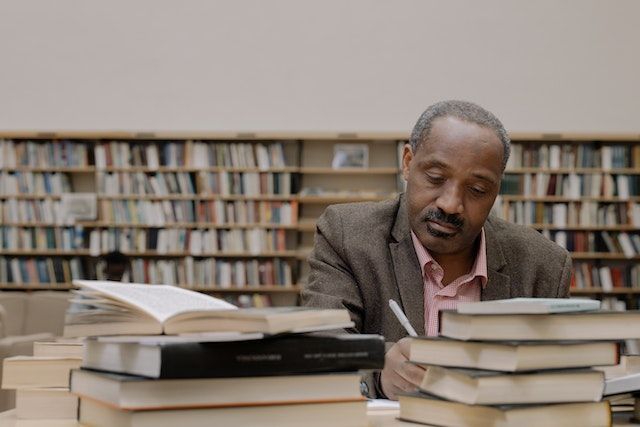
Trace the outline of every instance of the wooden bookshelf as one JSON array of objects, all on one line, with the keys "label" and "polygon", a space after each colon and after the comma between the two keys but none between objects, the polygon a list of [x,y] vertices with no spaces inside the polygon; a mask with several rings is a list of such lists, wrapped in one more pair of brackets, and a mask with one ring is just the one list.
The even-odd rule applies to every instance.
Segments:
[{"label": "wooden bookshelf", "polygon": [[[538,137],[521,135],[513,137],[512,154],[506,169],[500,197],[494,209],[498,215],[508,220],[530,226],[560,244],[566,244],[574,261],[574,287],[571,294],[600,298],[609,302],[623,300],[629,308],[637,308],[640,285],[640,247],[638,237],[640,230],[640,141],[637,135],[577,135],[563,134]],[[628,245],[626,255],[622,246],[624,241]]]},{"label": "wooden bookshelf", "polygon": [[[36,191],[7,192],[0,189],[0,204],[16,203],[20,212],[32,210],[40,215],[35,218],[9,217],[3,211],[2,228],[11,228],[25,242],[0,249],[0,257],[8,263],[16,259],[38,264],[43,259],[59,259],[81,263],[83,277],[96,278],[100,266],[89,245],[91,233],[106,233],[111,246],[118,239],[154,239],[157,232],[166,231],[185,238],[196,233],[216,232],[219,239],[241,237],[254,233],[284,242],[283,250],[250,251],[225,249],[192,251],[186,244],[178,250],[157,251],[153,248],[123,250],[140,266],[161,270],[160,264],[170,262],[176,277],[185,272],[183,262],[187,256],[197,263],[219,263],[222,269],[233,269],[232,263],[242,263],[246,269],[253,262],[272,268],[287,264],[291,277],[287,284],[264,281],[257,285],[216,287],[209,284],[189,287],[202,292],[221,294],[261,293],[281,298],[280,302],[293,303],[308,274],[307,258],[313,243],[316,221],[328,204],[383,200],[403,192],[399,155],[409,133],[308,132],[291,134],[268,132],[44,132],[0,132],[0,138],[18,145],[30,143],[50,149],[65,140],[78,151],[77,156],[44,156],[11,164],[0,158],[0,173],[7,175],[63,174],[71,182],[72,192],[93,192],[97,194],[98,218],[64,225],[62,220],[42,219],[60,206],[62,194]],[[609,190],[598,194],[564,194],[561,184],[550,194],[516,188],[502,195],[496,209],[500,217],[518,216],[526,209],[535,210],[530,218],[507,218],[536,229],[553,240],[570,239],[577,233],[598,236],[607,231],[615,241],[621,232],[632,236],[640,234],[640,136],[608,134],[513,134],[513,157],[504,174],[514,183],[536,180],[538,175],[561,182],[571,176],[585,186],[596,176],[608,181]],[[577,295],[624,299],[634,308],[638,289],[625,281],[632,275],[640,282],[640,250],[632,256],[599,247],[592,251],[573,251],[574,265],[622,270],[625,282],[607,290],[593,284],[572,290]],[[200,187],[202,178],[215,182],[215,176],[228,175],[232,181],[249,175],[287,180],[288,193],[282,194],[260,190],[260,194],[248,195],[241,186],[225,194]],[[79,229],[74,249],[29,249],[29,239]],[[332,161],[341,144],[359,144],[367,150],[367,165],[333,168]],[[179,186],[160,195],[147,185],[132,191],[136,174],[149,181],[153,177],[177,181]],[[233,143],[241,157],[251,149],[256,164],[219,163],[218,149],[230,149]],[[0,283],[0,289],[70,289],[69,282],[45,284],[38,280],[29,280],[24,283]],[[176,216],[161,219],[139,218],[137,209],[147,209],[152,206],[161,206]],[[571,221],[571,216],[588,205],[594,210],[595,221]],[[558,222],[549,216],[554,205],[566,205],[567,218]],[[268,148],[268,164],[257,165],[257,145]],[[105,177],[118,182],[124,188],[100,188]],[[618,176],[628,185],[628,194],[620,196]],[[184,192],[179,181],[187,177],[193,190]],[[208,157],[192,155],[197,144],[208,153]],[[156,150],[157,161],[149,163],[146,150]],[[121,149],[129,156],[127,160],[117,157]],[[107,251],[101,239],[99,253]]]}]

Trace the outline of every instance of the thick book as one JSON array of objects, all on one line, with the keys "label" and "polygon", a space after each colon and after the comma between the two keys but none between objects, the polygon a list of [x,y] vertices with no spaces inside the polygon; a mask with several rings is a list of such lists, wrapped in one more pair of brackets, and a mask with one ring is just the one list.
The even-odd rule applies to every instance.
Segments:
[{"label": "thick book", "polygon": [[143,426],[166,427],[237,426],[279,427],[286,426],[324,427],[345,427],[364,426],[368,424],[366,413],[366,401],[363,397],[357,400],[320,403],[301,403],[274,405],[236,406],[225,406],[184,409],[165,408],[156,410],[131,411],[123,410],[88,399],[81,398],[78,421],[83,425],[89,425],[95,427],[132,427]]},{"label": "thick book", "polygon": [[519,341],[486,342],[478,341],[462,341],[443,338],[419,337],[411,340],[410,347],[410,360],[417,363],[453,367],[480,369],[509,372],[516,372],[548,369],[581,368],[594,366],[617,365],[620,360],[620,345],[616,342],[607,341],[591,342],[569,341],[556,342],[530,341],[525,342]]},{"label": "thick book", "polygon": [[88,339],[85,344],[83,367],[117,373],[136,375],[152,378],[201,378],[282,375],[328,372],[344,372],[371,369],[383,369],[385,346],[383,337],[378,335],[344,334],[335,335],[323,334],[287,334],[259,339],[228,341],[210,341],[206,342],[182,340],[178,341],[160,336],[132,342],[124,337],[121,341],[116,337],[104,337]]},{"label": "thick book", "polygon": [[207,295],[173,286],[125,283],[105,281],[75,280],[74,284],[80,287],[66,315],[64,335],[68,337],[87,336],[147,334],[171,334],[220,331],[263,332],[272,334],[291,331],[300,332],[316,330],[346,328],[353,326],[347,310],[333,309],[319,309],[300,307],[279,307],[255,309],[240,309],[224,301]]},{"label": "thick book", "polygon": [[70,393],[68,388],[34,388],[32,389],[20,389],[16,391],[16,416],[20,419],[64,419],[62,420],[75,419],[77,416],[78,404],[78,397]]},{"label": "thick book", "polygon": [[569,298],[514,298],[498,300],[473,302],[462,302],[457,307],[458,313],[467,314],[519,314],[556,313],[599,310],[602,303],[598,300]]},{"label": "thick book", "polygon": [[636,393],[640,392],[640,373],[636,372],[637,373],[633,373],[612,378],[606,380],[604,392],[604,396],[609,396],[626,393]]},{"label": "thick book", "polygon": [[107,373],[85,370],[72,370],[70,384],[71,392],[81,397],[89,398],[121,409],[134,410],[152,410],[166,408],[182,408],[225,405],[246,405],[334,401],[357,400],[361,398],[360,387],[361,376],[357,373],[336,373],[304,375],[228,378],[152,379],[136,376]]},{"label": "thick book", "polygon": [[469,404],[491,405],[502,404],[528,404],[539,403],[599,401],[602,397],[604,385],[604,373],[594,370],[556,370],[525,373],[506,373],[492,371],[448,368],[437,366],[427,366],[423,379],[419,386],[420,390],[444,399]]},{"label": "thick book", "polygon": [[575,312],[550,314],[463,314],[453,310],[445,310],[440,312],[440,335],[451,338],[463,340],[610,340],[636,339],[640,338],[640,310],[622,312],[610,311]]},{"label": "thick book", "polygon": [[610,407],[608,402],[592,402],[539,405],[490,406],[484,405],[471,405],[443,400],[420,393],[413,393],[399,395],[400,409],[399,419],[403,420],[445,427],[529,427],[552,426],[599,427],[612,426]]},{"label": "thick book", "polygon": [[81,340],[75,339],[59,339],[55,341],[38,341],[33,343],[33,355],[37,357],[48,357],[71,358],[76,358],[81,359],[83,352],[83,344]]},{"label": "thick book", "polygon": [[14,356],[3,359],[2,386],[3,389],[16,389],[35,388],[58,387],[68,387],[69,373],[71,369],[79,368],[82,362],[80,359],[74,358],[37,357],[29,356]]}]

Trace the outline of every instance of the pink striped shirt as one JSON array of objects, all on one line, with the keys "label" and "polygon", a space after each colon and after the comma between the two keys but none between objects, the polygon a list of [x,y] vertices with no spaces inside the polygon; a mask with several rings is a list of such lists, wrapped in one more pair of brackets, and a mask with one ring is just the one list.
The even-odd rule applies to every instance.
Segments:
[{"label": "pink striped shirt", "polygon": [[480,301],[481,289],[485,287],[488,279],[487,274],[486,246],[484,229],[482,229],[480,243],[474,264],[469,273],[457,278],[444,287],[442,281],[444,274],[443,269],[431,256],[427,250],[420,242],[415,234],[411,231],[412,239],[423,274],[424,290],[424,307],[425,331],[427,336],[437,336],[439,328],[439,311],[445,309],[456,309],[458,301],[472,302]]}]

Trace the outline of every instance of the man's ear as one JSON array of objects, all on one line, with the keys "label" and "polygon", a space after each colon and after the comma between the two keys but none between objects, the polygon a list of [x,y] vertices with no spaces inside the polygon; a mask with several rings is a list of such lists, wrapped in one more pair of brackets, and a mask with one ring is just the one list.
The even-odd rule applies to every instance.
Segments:
[{"label": "man's ear", "polygon": [[413,151],[410,144],[406,143],[403,148],[402,161],[402,170],[403,178],[408,182],[409,174],[410,164],[413,158]]}]

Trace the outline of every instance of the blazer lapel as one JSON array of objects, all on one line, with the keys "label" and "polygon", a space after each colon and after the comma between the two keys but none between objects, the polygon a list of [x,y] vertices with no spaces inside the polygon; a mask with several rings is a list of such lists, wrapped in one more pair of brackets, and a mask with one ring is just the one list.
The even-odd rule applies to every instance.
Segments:
[{"label": "blazer lapel", "polygon": [[511,285],[509,276],[501,272],[506,263],[506,259],[500,243],[497,237],[497,234],[489,218],[485,223],[485,232],[487,256],[487,260],[488,280],[487,284],[481,293],[481,300],[487,300],[506,299],[511,297]]},{"label": "blazer lapel", "polygon": [[389,249],[396,281],[400,296],[400,303],[411,324],[419,335],[424,335],[424,291],[423,280],[418,261],[410,234],[405,200],[404,196],[401,196],[400,203],[392,233],[395,240],[389,244]]}]

